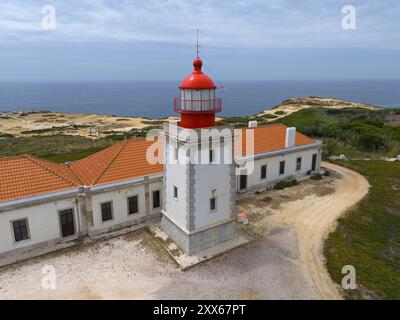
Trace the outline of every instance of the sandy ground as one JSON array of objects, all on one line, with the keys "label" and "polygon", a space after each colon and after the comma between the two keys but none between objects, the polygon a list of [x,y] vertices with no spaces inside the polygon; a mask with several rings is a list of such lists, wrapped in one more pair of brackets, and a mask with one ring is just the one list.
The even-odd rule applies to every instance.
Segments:
[{"label": "sandy ground", "polygon": [[[141,129],[145,127],[153,125],[153,120],[157,123],[161,121],[176,120],[176,118],[171,118],[159,120],[154,120],[137,117],[128,117],[108,115],[84,114],[72,114],[43,111],[37,111],[27,112],[20,111],[16,112],[0,112],[0,133],[11,134],[18,137],[22,136],[43,135],[52,135],[58,133],[96,138],[112,133],[125,132],[135,129]],[[92,128],[96,129],[96,133],[91,131]]]},{"label": "sandy ground", "polygon": [[[357,173],[331,164],[323,164],[339,173],[318,181],[306,181],[295,187],[277,191],[263,192],[244,197],[238,200],[239,209],[249,213],[250,225],[240,227],[241,231],[254,238],[254,242],[184,272],[180,271],[155,238],[146,230],[137,231],[128,235],[41,257],[6,268],[0,269],[0,299],[204,299],[333,299],[341,297],[325,270],[321,251],[323,240],[334,225],[335,219],[362,198],[368,190],[368,182]],[[56,274],[56,290],[42,289],[42,268],[46,265],[54,266]]]},{"label": "sandy ground", "polygon": [[344,101],[339,99],[329,98],[308,97],[304,98],[288,99],[275,107],[271,109],[267,109],[260,113],[262,115],[273,115],[277,117],[269,121],[278,119],[284,117],[300,110],[313,108],[320,107],[332,109],[355,108],[361,108],[371,110],[379,110],[380,107],[353,102]]},{"label": "sandy ground", "polygon": [[[37,111],[27,112],[19,111],[17,112],[0,112],[0,134],[11,134],[17,137],[23,136],[42,135],[50,135],[58,133],[96,138],[104,136],[111,133],[125,132],[135,129],[141,129],[148,126],[155,125],[159,125],[164,121],[178,121],[174,116],[166,119],[147,119],[139,117],[122,117],[110,115],[82,114],[72,114],[44,111]],[[265,118],[264,121],[270,121],[278,119],[300,110],[318,107],[323,107],[337,109],[355,107],[370,109],[379,109],[378,107],[357,103],[348,102],[337,99],[323,98],[299,98],[287,100],[271,109],[263,111],[258,115],[274,115],[271,119]],[[90,128],[95,128],[98,133],[91,133]],[[221,120],[224,118],[219,118],[216,120]]]}]

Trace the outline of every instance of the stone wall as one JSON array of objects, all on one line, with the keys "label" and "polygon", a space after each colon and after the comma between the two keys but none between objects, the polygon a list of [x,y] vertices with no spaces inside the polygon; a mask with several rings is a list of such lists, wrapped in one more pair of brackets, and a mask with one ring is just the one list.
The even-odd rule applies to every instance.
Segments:
[{"label": "stone wall", "polygon": [[161,227],[178,246],[188,255],[192,255],[204,250],[214,247],[226,241],[232,240],[237,238],[237,228],[236,221],[233,220],[204,230],[189,234],[187,233],[170,220],[167,216],[163,215],[161,223]]}]

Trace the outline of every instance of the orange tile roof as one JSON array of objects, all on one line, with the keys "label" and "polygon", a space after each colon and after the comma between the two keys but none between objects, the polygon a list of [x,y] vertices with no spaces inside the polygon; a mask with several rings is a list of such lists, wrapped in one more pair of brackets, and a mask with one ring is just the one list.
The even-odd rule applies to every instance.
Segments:
[{"label": "orange tile roof", "polygon": [[[90,156],[66,166],[28,156],[20,156],[0,159],[0,202],[74,188],[83,185],[91,186],[126,180],[161,173],[165,170],[163,164],[149,164],[146,158],[148,147],[154,143],[143,139],[132,139],[123,141]],[[254,152],[258,154],[285,148],[286,125],[281,124],[253,128],[254,135]],[[316,141],[298,132],[296,132],[296,146],[314,143]],[[244,140],[242,144],[242,154],[246,153],[246,130],[242,129]],[[235,148],[237,154],[239,148]],[[163,150],[159,150],[163,154]]]},{"label": "orange tile roof", "polygon": [[6,201],[58,191],[66,190],[80,186],[79,181],[68,168],[62,166],[45,160],[39,159],[26,155],[22,156],[5,158],[0,159],[0,201]]},{"label": "orange tile roof", "polygon": [[[263,126],[253,128],[254,136],[254,154],[260,154],[285,148],[286,132],[287,126],[283,124],[275,124],[271,125]],[[250,135],[246,135],[246,131],[250,128],[243,128],[242,132],[241,151],[240,146],[235,143],[235,155],[238,156],[242,155],[242,156],[246,155],[246,145],[250,146],[249,142],[252,137]],[[296,136],[295,146],[299,146],[304,145],[315,143],[315,140],[312,139],[297,131]]]},{"label": "orange tile roof", "polygon": [[[95,185],[135,178],[163,172],[164,168],[163,164],[150,164],[146,158],[146,152],[148,148],[153,142],[142,139],[132,139],[121,142],[88,157],[71,164],[70,168],[79,179],[86,185]],[[163,149],[159,151],[163,154]]]}]

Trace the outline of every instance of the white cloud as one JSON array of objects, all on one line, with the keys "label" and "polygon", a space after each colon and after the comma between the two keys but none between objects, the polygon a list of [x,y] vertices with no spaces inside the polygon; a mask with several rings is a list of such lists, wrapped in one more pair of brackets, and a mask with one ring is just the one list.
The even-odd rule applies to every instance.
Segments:
[{"label": "white cloud", "polygon": [[[18,1],[2,0],[0,7],[0,44],[12,41],[58,41],[63,42],[118,41],[131,42],[138,41],[184,43],[194,43],[195,32],[197,28],[201,29],[201,40],[204,45],[211,46],[256,47],[284,47],[375,46],[397,47],[399,43],[399,23],[396,15],[400,14],[399,1],[389,0],[384,4],[370,0],[356,0],[352,3],[358,10],[358,29],[354,31],[345,31],[341,29],[341,8],[347,1],[328,1],[307,0],[300,1],[276,0],[227,0],[223,1],[213,0],[204,1],[196,0],[103,0],[65,1],[57,0],[45,2],[32,0]],[[57,12],[57,31],[46,31],[41,29],[40,24],[42,17],[40,11],[43,4],[55,5]]]}]

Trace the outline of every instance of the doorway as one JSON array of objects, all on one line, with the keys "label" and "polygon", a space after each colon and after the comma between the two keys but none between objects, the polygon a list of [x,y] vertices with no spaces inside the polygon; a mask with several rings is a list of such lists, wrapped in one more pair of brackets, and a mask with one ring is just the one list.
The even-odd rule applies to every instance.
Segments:
[{"label": "doorway", "polygon": [[240,175],[240,190],[245,190],[247,187],[247,175]]},{"label": "doorway", "polygon": [[70,209],[66,210],[60,211],[60,220],[62,236],[63,238],[71,236],[75,234],[75,229],[74,220],[73,209]]},{"label": "doorway", "polygon": [[313,154],[312,159],[312,166],[311,170],[314,171],[316,170],[317,156],[317,154]]}]

